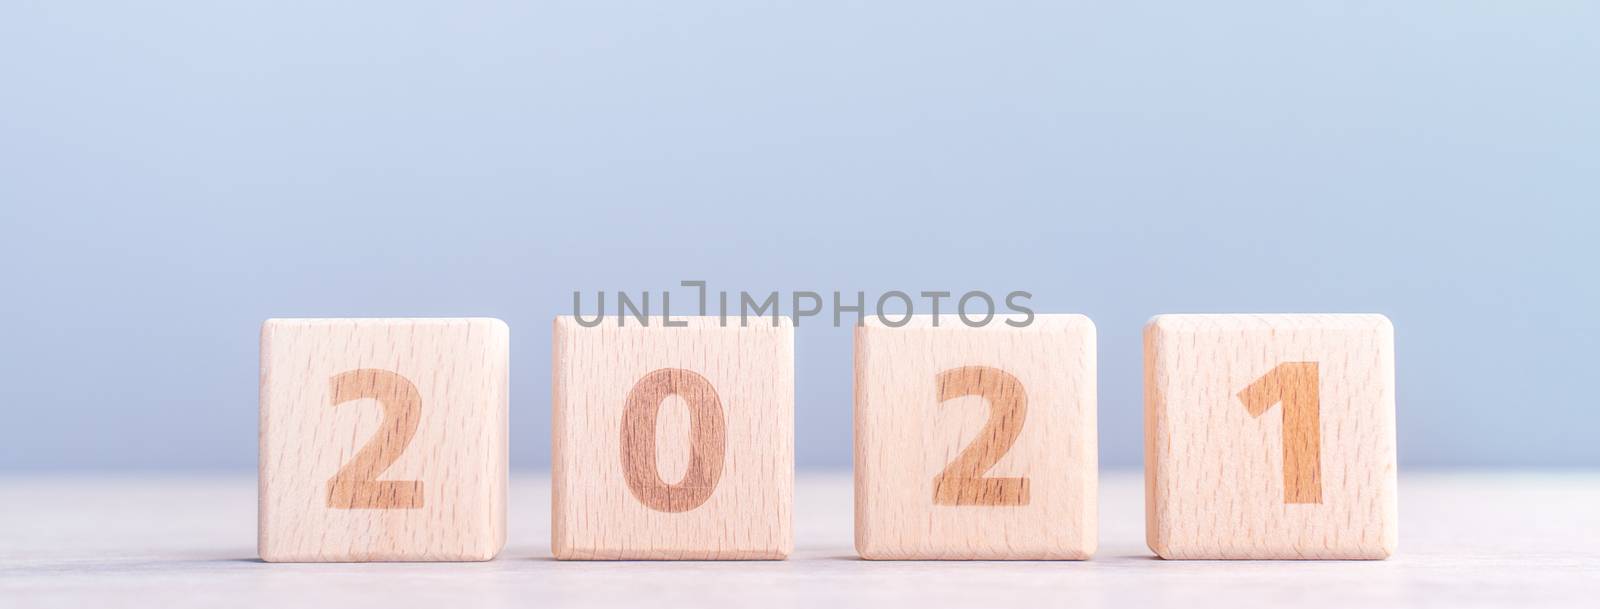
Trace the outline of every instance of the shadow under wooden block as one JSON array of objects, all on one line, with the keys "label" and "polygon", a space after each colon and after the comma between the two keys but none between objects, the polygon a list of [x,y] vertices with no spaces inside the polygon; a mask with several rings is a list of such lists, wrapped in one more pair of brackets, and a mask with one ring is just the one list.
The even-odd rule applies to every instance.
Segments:
[{"label": "shadow under wooden block", "polygon": [[554,320],[553,375],[552,551],[560,559],[732,560],[785,558],[793,548],[792,516],[794,463],[794,420],[793,329],[785,318],[774,328],[769,320],[752,321],[750,327],[722,326],[716,317],[683,318],[688,327],[663,327],[661,318],[652,318],[646,328],[630,317],[621,328],[612,317],[591,328],[565,315]]},{"label": "shadow under wooden block", "polygon": [[479,561],[493,559],[505,543],[509,328],[497,319],[272,319],[263,324],[261,342],[259,555],[268,562],[424,561]]},{"label": "shadow under wooden block", "polygon": [[1397,545],[1395,393],[1393,326],[1383,315],[1161,315],[1145,327],[1145,383],[1147,543],[1160,557],[1172,559],[1385,559]]},{"label": "shadow under wooden block", "polygon": [[998,318],[984,327],[970,328],[953,316],[942,317],[937,328],[931,316],[919,316],[903,327],[886,327],[875,319],[855,331],[856,551],[866,559],[1088,559],[1097,546],[1096,334],[1093,323],[1082,315],[1039,315],[1026,327],[1011,327]]}]

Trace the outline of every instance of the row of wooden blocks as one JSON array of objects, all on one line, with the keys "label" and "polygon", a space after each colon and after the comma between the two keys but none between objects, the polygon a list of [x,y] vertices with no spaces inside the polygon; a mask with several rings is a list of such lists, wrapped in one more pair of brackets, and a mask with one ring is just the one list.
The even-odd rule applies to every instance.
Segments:
[{"label": "row of wooden blocks", "polygon": [[[1144,332],[1147,543],[1161,558],[1378,559],[1392,554],[1397,538],[1393,328],[1382,315],[1164,315],[1151,319]],[[266,561],[489,560],[502,550],[506,527],[509,329],[495,319],[284,319],[267,321],[262,328],[259,553]],[[937,325],[924,316],[902,327],[860,326],[855,335],[855,497],[857,551],[867,559],[1088,559],[1097,547],[1096,332],[1082,315],[1040,315],[1028,327]],[[584,327],[563,316],[553,328],[552,551],[559,559],[783,559],[793,548],[794,404],[793,328],[786,324],[725,327],[714,318],[690,318],[687,327]]]}]

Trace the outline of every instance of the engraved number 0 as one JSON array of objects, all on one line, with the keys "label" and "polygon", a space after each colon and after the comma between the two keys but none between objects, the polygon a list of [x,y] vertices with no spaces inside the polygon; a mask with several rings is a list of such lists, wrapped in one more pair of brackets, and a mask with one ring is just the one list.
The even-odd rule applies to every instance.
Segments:
[{"label": "engraved number 0", "polygon": [[1259,417],[1275,404],[1282,403],[1282,433],[1284,502],[1292,504],[1322,504],[1322,491],[1320,471],[1320,419],[1319,368],[1317,362],[1287,362],[1280,364],[1240,392],[1237,396],[1252,416]]},{"label": "engraved number 0", "polygon": [[1010,449],[1021,432],[1027,408],[1027,399],[1022,383],[1014,376],[1002,370],[983,366],[965,366],[944,371],[937,376],[939,403],[969,395],[982,396],[990,404],[990,417],[979,435],[934,481],[933,502],[938,505],[1023,506],[1030,502],[1029,478],[1024,477],[989,478],[984,476]]},{"label": "engraved number 0", "polygon": [[[710,382],[700,375],[688,370],[672,368],[653,371],[638,381],[628,394],[622,421],[621,440],[621,457],[627,485],[633,495],[646,506],[657,511],[675,513],[692,510],[708,500],[717,486],[722,472],[726,446],[725,422],[719,397]],[[657,463],[657,417],[662,402],[671,395],[679,395],[689,407],[692,442],[690,460],[683,478],[672,485],[661,479]]]},{"label": "engraved number 0", "polygon": [[331,377],[330,384],[333,406],[360,399],[369,398],[378,400],[383,410],[383,419],[379,430],[361,449],[328,483],[327,507],[339,509],[414,509],[423,507],[423,490],[421,481],[376,480],[379,476],[398,459],[414,436],[419,423],[422,401],[419,392],[409,380],[391,371],[376,369],[356,369]]}]

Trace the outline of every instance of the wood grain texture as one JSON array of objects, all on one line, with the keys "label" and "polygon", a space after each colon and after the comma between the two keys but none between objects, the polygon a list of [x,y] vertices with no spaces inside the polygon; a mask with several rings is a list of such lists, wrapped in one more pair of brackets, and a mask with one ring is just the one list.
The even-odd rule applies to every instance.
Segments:
[{"label": "wood grain texture", "polygon": [[1600,572],[1600,471],[1427,471],[1409,467],[1402,475],[1407,523],[1404,551],[1385,561],[1165,561],[1153,559],[1144,543],[1143,473],[1109,468],[1100,474],[1101,544],[1093,560],[1077,562],[862,561],[852,551],[852,481],[850,473],[798,471],[795,498],[796,550],[788,560],[736,564],[688,561],[574,563],[549,560],[551,479],[543,473],[512,472],[508,543],[500,558],[490,562],[381,564],[265,564],[244,558],[254,553],[255,476],[169,472],[0,473],[0,604],[9,609],[85,608],[132,609],[290,609],[332,607],[399,609],[506,609],[510,607],[608,609],[789,609],[1160,608],[1215,609],[1593,609]]},{"label": "wood grain texture", "polygon": [[891,328],[872,320],[855,331],[855,411],[856,549],[866,559],[1087,559],[1097,546],[1096,338],[1093,323],[1082,315],[1039,315],[1029,327],[1015,328],[999,322],[980,328],[969,328],[950,316],[934,328],[932,316],[919,316],[903,327]]},{"label": "wood grain texture", "polygon": [[660,317],[644,328],[631,319],[621,328],[611,320],[585,329],[565,315],[554,321],[553,372],[552,554],[561,559],[724,560],[785,558],[793,549],[794,411],[793,329],[786,319],[777,327],[756,321],[749,327],[721,327],[716,317],[686,318],[687,327],[662,327]]},{"label": "wood grain texture", "polygon": [[1398,533],[1393,326],[1381,315],[1305,315],[1161,315],[1145,327],[1145,384],[1147,543],[1160,557],[1172,559],[1384,559],[1396,551]]},{"label": "wood grain texture", "polygon": [[270,319],[262,325],[261,362],[258,552],[268,562],[425,561],[479,561],[493,559],[505,541],[509,330],[503,322],[492,319]]}]

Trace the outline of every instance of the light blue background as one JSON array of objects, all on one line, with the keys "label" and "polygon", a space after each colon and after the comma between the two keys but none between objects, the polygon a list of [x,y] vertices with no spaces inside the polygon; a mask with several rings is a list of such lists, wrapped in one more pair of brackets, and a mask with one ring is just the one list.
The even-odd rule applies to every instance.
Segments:
[{"label": "light blue background", "polygon": [[[256,458],[257,325],[268,316],[500,316],[513,327],[513,464],[549,463],[549,319],[569,309],[572,290],[661,290],[702,278],[715,290],[1032,290],[1039,312],[1085,312],[1100,326],[1102,460],[1111,467],[1140,464],[1140,327],[1160,312],[1385,312],[1398,327],[1400,451],[1404,466],[1595,466],[1600,463],[1595,385],[1600,211],[1600,2],[746,2],[76,2],[6,1],[0,15],[0,469],[250,469]],[[797,455],[802,466],[843,467],[850,463],[850,331],[803,324],[797,336]]]}]

